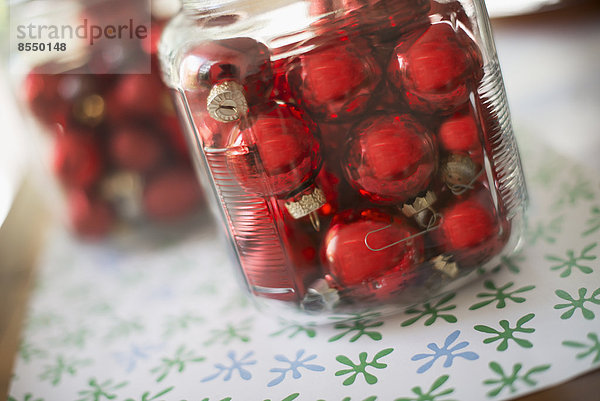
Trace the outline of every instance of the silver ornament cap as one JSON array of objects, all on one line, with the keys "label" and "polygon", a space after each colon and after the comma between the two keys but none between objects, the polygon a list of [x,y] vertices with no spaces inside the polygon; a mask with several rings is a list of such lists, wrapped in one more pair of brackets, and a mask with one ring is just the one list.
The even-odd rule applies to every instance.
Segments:
[{"label": "silver ornament cap", "polygon": [[311,312],[316,312],[324,310],[332,310],[334,306],[340,299],[338,291],[334,288],[331,288],[327,280],[321,278],[315,281],[307,290],[307,292],[301,303],[301,307],[305,310]]},{"label": "silver ornament cap", "polygon": [[433,226],[437,219],[437,214],[432,206],[437,200],[435,193],[428,190],[424,196],[415,198],[412,202],[404,204],[401,210],[404,215],[409,218],[414,218],[417,223],[420,226],[424,228]]},{"label": "silver ornament cap", "polygon": [[444,181],[453,194],[459,195],[472,188],[472,184],[479,174],[477,166],[473,160],[469,156],[460,154],[450,154],[441,167],[442,176]]},{"label": "silver ornament cap", "polygon": [[285,203],[285,207],[294,219],[299,219],[321,208],[326,202],[326,198],[324,193],[319,187],[314,187],[312,191],[302,195],[298,200]]},{"label": "silver ornament cap", "polygon": [[220,122],[231,122],[239,119],[248,113],[248,105],[245,96],[243,86],[235,81],[224,81],[213,86],[207,98],[207,110],[212,118]]},{"label": "silver ornament cap", "polygon": [[449,255],[440,255],[430,260],[435,270],[439,271],[444,274],[451,278],[456,278],[459,272],[458,266],[456,262],[452,261],[452,257]]}]

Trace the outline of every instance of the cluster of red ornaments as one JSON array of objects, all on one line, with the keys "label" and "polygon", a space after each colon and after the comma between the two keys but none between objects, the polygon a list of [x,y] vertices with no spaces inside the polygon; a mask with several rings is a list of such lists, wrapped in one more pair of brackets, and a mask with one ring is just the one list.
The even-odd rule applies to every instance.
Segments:
[{"label": "cluster of red ornaments", "polygon": [[[65,192],[70,222],[75,232],[84,238],[102,238],[121,223],[129,225],[150,222],[172,222],[197,211],[202,202],[202,195],[188,153],[187,146],[168,90],[161,81],[156,54],[156,37],[148,48],[139,50],[148,52],[152,62],[152,74],[94,74],[94,56],[87,64],[74,69],[56,74],[45,73],[53,66],[41,64],[27,75],[23,83],[24,101],[34,116],[52,135],[52,169]],[[153,31],[161,28],[162,24],[158,21],[153,24]]]},{"label": "cluster of red ornaments", "polygon": [[[297,287],[289,297],[256,291],[257,295],[300,301],[305,309],[318,309],[373,299],[390,301],[438,289],[442,284],[465,274],[500,253],[511,231],[502,203],[493,194],[496,184],[486,172],[486,149],[494,122],[482,117],[483,104],[476,93],[484,74],[481,51],[467,30],[468,20],[456,24],[456,4],[445,5],[423,1],[383,1],[347,2],[331,6],[330,2],[314,1],[311,9],[317,14],[338,10],[333,20],[321,19],[312,27],[318,35],[294,47],[271,50],[247,37],[208,42],[191,51],[181,74],[192,78],[186,92],[205,150],[227,148],[227,169],[244,191],[276,201],[271,219],[286,233],[282,242],[291,261]],[[243,268],[246,253],[260,258],[261,247],[238,250]],[[274,288],[267,275],[261,276],[260,288]]]}]

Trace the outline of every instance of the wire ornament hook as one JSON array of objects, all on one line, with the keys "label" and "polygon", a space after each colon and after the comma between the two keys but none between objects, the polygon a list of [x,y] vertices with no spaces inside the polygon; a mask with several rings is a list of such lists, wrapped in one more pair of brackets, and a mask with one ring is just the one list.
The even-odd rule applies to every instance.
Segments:
[{"label": "wire ornament hook", "polygon": [[312,225],[316,232],[320,232],[321,226],[320,219],[316,211],[312,211],[309,215],[309,218]]},{"label": "wire ornament hook", "polygon": [[461,195],[463,194],[470,189],[473,189],[475,181],[481,176],[484,171],[483,167],[467,184],[459,184],[447,183],[448,188],[449,188],[454,195]]},{"label": "wire ornament hook", "polygon": [[375,233],[391,228],[394,225],[391,223],[383,227],[371,231],[365,235],[364,242],[366,247],[370,250],[376,252],[382,251],[404,242],[409,241],[415,238],[425,234],[436,229],[440,227],[440,225],[432,226],[437,221],[437,217],[439,214],[435,213],[430,220],[430,223],[426,229],[422,231],[392,243],[380,248],[374,248],[369,245],[368,240],[369,236]]}]

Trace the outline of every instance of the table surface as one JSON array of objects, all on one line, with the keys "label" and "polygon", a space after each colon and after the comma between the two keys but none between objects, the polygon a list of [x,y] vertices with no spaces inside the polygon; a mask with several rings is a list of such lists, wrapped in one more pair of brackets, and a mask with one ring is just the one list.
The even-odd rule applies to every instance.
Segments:
[{"label": "table surface", "polygon": [[[538,135],[539,140],[600,172],[600,159],[596,155],[600,147],[600,133],[594,118],[600,109],[600,8],[600,2],[590,1],[570,8],[534,15],[493,20],[493,27],[514,121],[516,127],[526,127]],[[36,249],[40,248],[44,231],[40,229],[47,220],[34,185],[27,179],[17,196],[12,210],[4,224],[0,228],[0,300],[3,306],[0,310],[0,395],[7,393],[28,296],[31,290],[34,272]],[[560,401],[600,399],[600,369],[560,385],[516,399],[520,401]]]}]

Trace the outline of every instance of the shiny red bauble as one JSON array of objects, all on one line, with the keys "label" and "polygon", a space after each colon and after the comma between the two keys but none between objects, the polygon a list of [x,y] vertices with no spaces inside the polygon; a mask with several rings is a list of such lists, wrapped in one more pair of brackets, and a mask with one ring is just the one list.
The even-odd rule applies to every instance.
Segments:
[{"label": "shiny red bauble", "polygon": [[246,190],[263,195],[285,195],[301,187],[306,183],[317,173],[320,163],[319,144],[315,136],[315,127],[307,116],[293,105],[278,103],[271,103],[268,107],[249,118],[246,124],[232,133],[226,155],[229,167],[234,173],[238,181]]},{"label": "shiny red bauble", "polygon": [[441,22],[434,24],[422,35],[413,42],[409,41],[401,42],[394,50],[388,69],[388,77],[391,83],[403,93],[410,107],[415,110],[423,112],[448,112],[464,104],[483,75],[481,54],[476,44],[460,27],[455,30],[449,23]]},{"label": "shiny red bauble", "polygon": [[355,43],[347,37],[336,37],[331,40],[337,43],[325,43],[315,49],[292,60],[288,70],[287,77],[294,99],[309,111],[316,120],[330,122],[341,122],[358,118],[366,111],[374,92],[381,80],[381,72],[380,68],[367,47]]},{"label": "shiny red bauble", "polygon": [[234,80],[243,86],[246,100],[249,105],[254,105],[262,101],[269,93],[272,87],[272,78],[273,74],[271,65],[269,49],[265,45],[247,37],[237,37],[228,39],[218,40],[202,43],[192,49],[183,64],[183,75],[189,90],[199,89],[203,91],[208,91],[216,84],[226,80]]},{"label": "shiny red bauble", "polygon": [[491,197],[485,188],[479,187],[477,193],[472,193],[469,197],[457,200],[439,211],[441,218],[438,229],[432,232],[432,236],[443,252],[454,256],[459,265],[463,267],[476,266],[486,262],[501,251],[510,234],[510,224],[502,223],[498,218]]},{"label": "shiny red bauble", "polygon": [[376,203],[402,203],[416,196],[427,188],[437,169],[438,157],[437,150],[433,140],[427,129],[410,115],[380,114],[366,119],[352,130],[352,138],[346,147],[343,162],[344,171],[348,180],[364,196]]},{"label": "shiny red bauble", "polygon": [[121,168],[128,169],[140,172],[149,171],[158,166],[158,165],[164,157],[164,146],[162,142],[154,131],[142,126],[130,125],[126,125],[115,129],[110,136],[109,143],[109,149],[112,160]]},{"label": "shiny red bauble", "polygon": [[361,26],[365,31],[383,38],[387,38],[397,36],[411,29],[417,29],[414,27],[427,22],[427,13],[430,8],[430,0],[342,0],[345,17],[353,19],[353,27],[357,26]]},{"label": "shiny red bauble", "polygon": [[195,174],[188,166],[184,167],[174,167],[164,170],[149,178],[145,186],[143,197],[144,212],[152,219],[158,221],[171,221],[182,217],[189,214],[195,210],[201,201],[202,195]]},{"label": "shiny red bauble", "polygon": [[44,74],[34,69],[24,79],[22,88],[22,92],[26,104],[37,119],[46,124],[52,124],[58,122],[64,123],[69,108],[67,103],[59,97],[59,88],[61,76],[57,75]]},{"label": "shiny red bauble", "polygon": [[310,0],[309,13],[313,16],[322,16],[317,23],[319,28],[333,30],[342,28],[349,31],[360,30],[360,34],[374,35],[385,38],[393,34],[398,35],[412,27],[427,20],[427,13],[430,8],[430,0]]},{"label": "shiny red bauble", "polygon": [[446,244],[451,249],[457,250],[470,248],[483,242],[490,238],[495,233],[494,224],[494,217],[491,211],[486,209],[479,202],[469,199],[455,204],[443,211],[443,219],[441,225],[441,231],[443,231]]},{"label": "shiny red bauble", "polygon": [[165,101],[170,101],[168,92],[161,82],[158,76],[151,75],[131,74],[122,77],[106,100],[107,106],[107,114],[112,121],[130,120],[135,117],[146,117],[150,116],[153,118],[163,112],[165,105]]},{"label": "shiny red bauble", "polygon": [[368,280],[375,279],[387,273],[396,272],[405,272],[414,268],[422,259],[424,245],[422,237],[407,238],[416,234],[416,230],[402,221],[380,212],[374,210],[350,211],[336,215],[329,229],[325,235],[322,247],[324,262],[327,270],[339,285],[346,287],[360,284]]},{"label": "shiny red bauble", "polygon": [[95,183],[99,178],[103,168],[103,163],[101,154],[96,142],[89,133],[85,132],[67,133],[62,132],[57,135],[54,143],[53,168],[54,172],[64,186],[82,188],[88,187]]},{"label": "shiny red bauble", "polygon": [[102,200],[93,198],[83,190],[79,189],[69,190],[67,197],[67,204],[69,211],[70,224],[75,232],[79,235],[87,239],[98,239],[104,237],[113,227],[115,223],[115,218],[114,213],[108,204]]},{"label": "shiny red bauble", "polygon": [[452,153],[465,153],[476,149],[480,147],[480,141],[478,125],[472,113],[464,110],[455,113],[443,121],[438,130],[438,138],[440,146],[445,150]]}]

